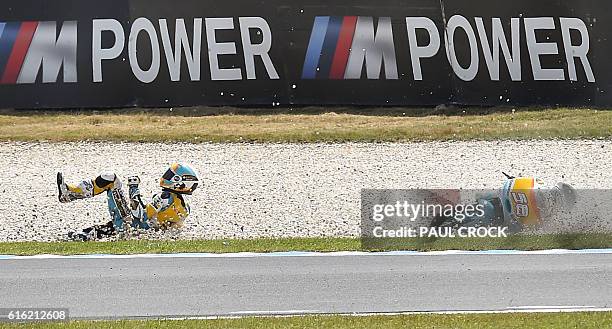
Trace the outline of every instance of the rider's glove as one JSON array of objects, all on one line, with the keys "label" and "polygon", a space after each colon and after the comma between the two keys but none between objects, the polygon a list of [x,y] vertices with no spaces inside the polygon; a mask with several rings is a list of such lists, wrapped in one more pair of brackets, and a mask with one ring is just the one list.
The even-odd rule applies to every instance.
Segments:
[{"label": "rider's glove", "polygon": [[136,175],[128,177],[128,181],[127,185],[130,186],[138,186],[140,183],[140,178],[137,176]]},{"label": "rider's glove", "polygon": [[129,177],[128,178],[128,184],[129,190],[130,206],[133,211],[134,210],[138,209],[141,204],[140,193],[139,187],[140,179],[138,176],[131,176]]}]

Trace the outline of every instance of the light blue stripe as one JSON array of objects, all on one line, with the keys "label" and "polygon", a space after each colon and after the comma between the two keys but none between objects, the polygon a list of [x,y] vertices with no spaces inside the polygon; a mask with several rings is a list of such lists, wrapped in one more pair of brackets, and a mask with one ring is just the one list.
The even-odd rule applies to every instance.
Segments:
[{"label": "light blue stripe", "polygon": [[5,22],[0,22],[0,38],[1,36],[3,31],[6,24]]},{"label": "light blue stripe", "polygon": [[314,24],[307,51],[303,68],[302,79],[315,79],[324,41],[330,18],[329,16],[317,16],[315,19]]},{"label": "light blue stripe", "polygon": [[0,255],[0,260],[25,259],[83,259],[106,258],[229,258],[252,257],[309,257],[314,256],[331,257],[336,256],[340,257],[345,256],[431,256],[445,255],[449,256],[456,255],[551,255],[578,254],[612,254],[612,248],[608,249],[589,249],[571,250],[561,249],[528,251],[516,250],[492,250],[472,251],[454,250],[421,252],[419,251],[397,251],[375,252],[360,251],[318,252],[297,251],[262,253],[249,252],[229,253],[186,253],[164,254],[148,254],[124,255],[102,254],[74,255],[41,255],[29,256],[7,255]]}]

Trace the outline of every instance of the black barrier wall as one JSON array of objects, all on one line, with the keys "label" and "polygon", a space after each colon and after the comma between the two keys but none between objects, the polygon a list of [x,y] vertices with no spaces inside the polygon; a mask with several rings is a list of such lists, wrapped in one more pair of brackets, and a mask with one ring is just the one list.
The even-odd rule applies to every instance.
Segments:
[{"label": "black barrier wall", "polygon": [[474,105],[551,105],[612,106],[612,71],[608,60],[612,45],[608,37],[612,27],[612,2],[605,0],[525,0],[503,1],[477,0],[353,0],[237,1],[175,0],[53,0],[4,0],[4,9],[0,15],[0,107],[34,108],[217,105],[353,104],[358,105],[433,105],[451,103]]}]

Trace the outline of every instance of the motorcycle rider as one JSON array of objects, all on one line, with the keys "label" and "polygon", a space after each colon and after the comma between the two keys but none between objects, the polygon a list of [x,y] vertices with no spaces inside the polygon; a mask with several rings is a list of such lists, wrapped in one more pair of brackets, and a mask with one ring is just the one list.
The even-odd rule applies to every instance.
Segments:
[{"label": "motorcycle rider", "polygon": [[576,190],[569,184],[561,182],[551,186],[545,184],[542,180],[532,177],[513,177],[505,174],[507,179],[499,193],[480,196],[474,204],[480,205],[483,210],[483,214],[464,218],[460,221],[442,216],[435,217],[430,226],[437,226],[448,225],[460,227],[481,226],[507,226],[510,233],[519,232],[527,228],[535,228],[541,225],[544,221],[552,219],[572,209],[576,202],[577,198]]},{"label": "motorcycle rider", "polygon": [[108,209],[112,220],[102,225],[96,225],[84,229],[80,232],[69,232],[69,238],[75,240],[90,240],[112,236],[120,232],[124,232],[129,226],[135,229],[162,229],[182,227],[184,220],[190,213],[190,208],[183,196],[192,194],[199,184],[199,174],[189,164],[173,163],[159,180],[159,185],[162,189],[160,193],[154,195],[151,202],[146,204],[142,200],[139,187],[140,181],[139,176],[130,176],[127,181],[129,197],[129,205],[126,200],[119,177],[113,173],[104,173],[91,180],[85,180],[77,184],[66,184],[61,172],[57,174],[58,198],[61,203],[66,203],[81,199],[90,198],[105,192],[107,196]]}]

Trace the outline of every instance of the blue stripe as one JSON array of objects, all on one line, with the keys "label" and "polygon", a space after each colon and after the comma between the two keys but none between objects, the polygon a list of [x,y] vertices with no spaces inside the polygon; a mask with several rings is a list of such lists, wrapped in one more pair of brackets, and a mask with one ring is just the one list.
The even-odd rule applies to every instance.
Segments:
[{"label": "blue stripe", "polygon": [[22,22],[10,22],[5,24],[3,28],[2,34],[0,37],[0,76],[4,71],[5,67],[8,61],[10,55]]},{"label": "blue stripe", "polygon": [[0,36],[1,36],[3,31],[6,24],[5,22],[0,22]]},{"label": "blue stripe", "polygon": [[317,73],[317,77],[325,79],[328,79],[336,48],[343,20],[343,17],[333,16],[329,22],[327,31],[323,45],[321,56],[319,60],[319,70]]},{"label": "blue stripe", "polygon": [[540,250],[533,251],[511,250],[492,250],[470,251],[455,250],[437,251],[397,251],[375,252],[357,251],[335,252],[316,252],[296,251],[264,253],[252,252],[226,253],[188,253],[166,254],[142,254],[132,255],[128,254],[124,255],[102,254],[66,255],[36,255],[32,256],[0,255],[0,260],[33,259],[77,259],[100,258],[215,258],[248,257],[329,257],[339,256],[420,256],[424,255],[439,256],[468,255],[556,255],[579,254],[612,254],[612,249],[585,249],[571,250],[562,249],[558,250]]},{"label": "blue stripe", "polygon": [[328,16],[317,16],[315,19],[314,24],[307,51],[302,74],[302,79],[315,79],[318,65],[330,17]]}]

